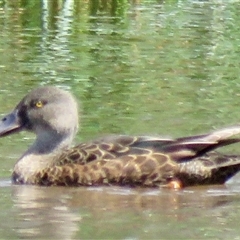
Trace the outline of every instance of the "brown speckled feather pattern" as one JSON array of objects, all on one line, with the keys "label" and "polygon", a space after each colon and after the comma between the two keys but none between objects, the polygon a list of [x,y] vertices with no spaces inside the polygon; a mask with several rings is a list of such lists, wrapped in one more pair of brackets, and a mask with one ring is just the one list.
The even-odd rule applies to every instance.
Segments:
[{"label": "brown speckled feather pattern", "polygon": [[223,145],[227,145],[239,141],[239,139],[228,139],[230,136],[235,134],[235,130],[229,128],[228,131],[224,130],[205,135],[175,139],[176,140],[145,137],[113,136],[93,142],[80,144],[71,149],[67,150],[57,157],[54,165],[36,173],[32,178],[24,181],[41,185],[60,185],[73,186],[84,185],[88,186],[105,185],[149,186],[153,187],[160,186],[166,186],[171,181],[177,179],[185,186],[209,184],[222,184],[228,179],[240,170],[240,157],[236,156],[227,156],[214,152],[206,153],[204,152]]}]

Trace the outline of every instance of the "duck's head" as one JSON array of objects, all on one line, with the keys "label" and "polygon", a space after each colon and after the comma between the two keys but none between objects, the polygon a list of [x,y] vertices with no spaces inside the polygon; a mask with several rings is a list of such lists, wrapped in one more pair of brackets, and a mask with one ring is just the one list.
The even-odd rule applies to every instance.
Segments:
[{"label": "duck's head", "polygon": [[78,128],[78,109],[76,101],[70,93],[53,86],[48,86],[46,87],[40,87],[32,91],[22,99],[12,112],[4,117],[2,119],[0,123],[0,137],[15,133],[24,130],[33,132],[37,135],[37,139],[35,145],[38,144],[40,148],[51,145],[51,148],[58,146],[64,147],[70,144]]}]

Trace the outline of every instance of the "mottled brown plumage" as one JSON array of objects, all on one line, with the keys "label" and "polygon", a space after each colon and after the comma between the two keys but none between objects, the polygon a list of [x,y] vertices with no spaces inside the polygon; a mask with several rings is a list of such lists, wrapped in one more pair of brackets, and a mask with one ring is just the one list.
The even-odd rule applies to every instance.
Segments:
[{"label": "mottled brown plumage", "polygon": [[4,117],[0,124],[0,137],[23,130],[33,131],[37,136],[35,142],[23,155],[14,166],[12,177],[13,183],[24,184],[51,185],[78,186],[107,185],[148,186],[154,187],[159,186],[167,186],[174,181],[178,181],[184,186],[210,184],[222,184],[240,170],[240,156],[226,156],[212,151],[216,148],[238,142],[240,138],[231,138],[240,133],[240,126],[235,126],[213,132],[208,134],[175,139],[155,137],[110,136],[87,143],[82,143],[74,147],[69,147],[77,130],[78,118],[76,102],[71,94],[55,87],[40,87],[29,93],[16,107],[13,112]]}]

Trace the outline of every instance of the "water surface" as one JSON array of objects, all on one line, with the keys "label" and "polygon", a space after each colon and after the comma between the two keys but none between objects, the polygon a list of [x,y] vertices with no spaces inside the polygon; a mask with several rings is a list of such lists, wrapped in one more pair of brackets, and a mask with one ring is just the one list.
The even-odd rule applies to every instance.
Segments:
[{"label": "water surface", "polygon": [[[0,69],[1,73],[0,88],[0,114],[8,113],[28,91],[40,85],[54,85],[69,90],[75,95],[81,106],[81,129],[75,141],[83,141],[111,133],[122,134],[180,136],[202,133],[239,122],[239,44],[240,38],[239,23],[240,1],[128,1],[124,0],[118,1],[78,0],[0,1]],[[111,187],[97,188],[72,188],[24,186],[13,186],[10,182],[11,169],[18,158],[33,140],[34,136],[28,133],[23,133],[0,139],[0,191],[1,211],[0,238],[8,239],[154,239],[239,239],[240,234],[238,225],[240,206],[239,176],[235,176],[226,186],[195,187],[177,191],[162,189],[135,189]],[[240,153],[237,146],[222,151]]]}]

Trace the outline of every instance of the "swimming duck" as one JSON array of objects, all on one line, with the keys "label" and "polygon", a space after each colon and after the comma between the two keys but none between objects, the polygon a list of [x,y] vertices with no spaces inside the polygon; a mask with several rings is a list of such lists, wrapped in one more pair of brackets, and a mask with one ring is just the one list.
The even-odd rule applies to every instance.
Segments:
[{"label": "swimming duck", "polygon": [[36,140],[17,161],[13,169],[12,178],[13,183],[20,184],[53,185],[75,186],[108,185],[147,186],[151,187],[164,186],[179,188],[192,185],[215,184],[222,184],[240,170],[240,156],[226,156],[212,151],[216,148],[238,142],[240,139],[232,137],[240,132],[240,126],[235,126],[211,132],[207,134],[173,139],[169,138],[142,136],[109,136],[71,147],[71,143],[78,130],[78,106],[73,96],[68,92],[53,86],[44,86],[33,90],[20,101],[11,113],[2,118],[0,125],[0,138],[23,130],[30,131],[36,134]]}]

